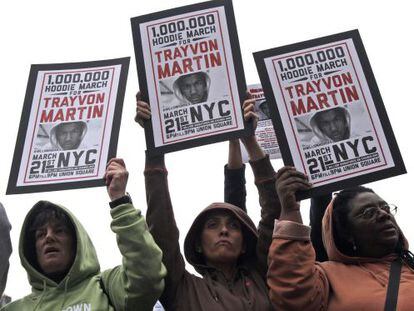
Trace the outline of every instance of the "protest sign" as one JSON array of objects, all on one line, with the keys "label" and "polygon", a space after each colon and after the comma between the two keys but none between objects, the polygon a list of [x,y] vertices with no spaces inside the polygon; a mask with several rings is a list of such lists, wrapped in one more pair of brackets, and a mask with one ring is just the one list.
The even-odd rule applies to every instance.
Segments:
[{"label": "protest sign", "polygon": [[144,100],[149,102],[152,114],[151,122],[146,122],[145,129],[147,148],[148,153],[165,153],[244,136],[248,131],[244,123],[241,104],[245,96],[246,87],[232,4],[230,0],[221,0],[201,3],[136,17],[131,20],[140,89]]},{"label": "protest sign", "polygon": [[[255,132],[256,139],[259,145],[264,151],[265,153],[269,155],[270,159],[277,159],[281,158],[279,147],[276,136],[273,126],[268,105],[267,101],[264,94],[261,84],[253,84],[248,86],[248,90],[252,97],[255,101],[255,111],[258,116],[258,120],[257,125]],[[243,144],[241,144],[242,159],[244,163],[248,162],[248,154]]]},{"label": "protest sign", "polygon": [[11,194],[79,188],[104,185],[103,177],[107,161],[115,156],[129,63],[129,58],[77,63],[32,65],[30,73],[12,166],[8,185],[7,194]]},{"label": "protest sign", "polygon": [[309,176],[309,180],[313,183],[313,189],[303,196],[324,193],[405,173],[405,168],[371,68],[358,31],[354,30],[338,34],[256,53],[254,55],[262,84],[268,101],[283,159],[286,165],[292,165]]}]

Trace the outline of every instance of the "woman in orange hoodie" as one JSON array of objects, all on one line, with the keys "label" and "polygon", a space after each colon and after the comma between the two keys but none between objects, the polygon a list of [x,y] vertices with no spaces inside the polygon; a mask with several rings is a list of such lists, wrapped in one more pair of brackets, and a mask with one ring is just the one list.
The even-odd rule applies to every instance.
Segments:
[{"label": "woman in orange hoodie", "polygon": [[322,234],[329,261],[321,263],[315,262],[315,254],[310,241],[310,227],[303,225],[300,214],[299,205],[295,198],[295,191],[309,189],[311,185],[306,176],[291,167],[283,167],[277,174],[276,187],[282,208],[280,218],[275,224],[272,244],[269,253],[269,261],[268,284],[270,288],[270,297],[275,307],[280,310],[384,310],[386,300],[391,264],[398,267],[398,262],[402,263],[401,271],[394,274],[400,276],[398,294],[397,307],[390,310],[414,310],[414,263],[412,254],[408,250],[408,244],[393,215],[396,207],[389,204],[371,190],[361,186],[342,191],[336,195],[329,205],[324,216]]}]

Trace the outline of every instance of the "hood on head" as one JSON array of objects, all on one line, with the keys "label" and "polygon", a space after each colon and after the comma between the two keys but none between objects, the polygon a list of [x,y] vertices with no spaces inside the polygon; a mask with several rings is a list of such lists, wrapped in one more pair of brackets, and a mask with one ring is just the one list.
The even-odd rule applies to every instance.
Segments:
[{"label": "hood on head", "polygon": [[190,75],[198,74],[202,74],[204,77],[206,84],[207,90],[209,90],[211,82],[209,75],[205,72],[201,71],[193,73],[192,73],[185,75],[180,76],[179,78],[174,81],[173,86],[173,90],[175,95],[179,100],[180,102],[185,103],[188,105],[189,105],[193,104],[187,100],[183,95],[179,86],[180,82],[186,77]]},{"label": "hood on head", "polygon": [[197,271],[200,272],[205,264],[203,255],[196,251],[196,245],[200,239],[203,226],[206,218],[211,212],[221,210],[230,212],[235,218],[239,220],[242,226],[243,240],[246,246],[246,252],[241,256],[240,260],[245,261],[252,259],[256,256],[256,248],[258,235],[256,227],[248,215],[240,208],[228,203],[213,203],[205,208],[195,219],[188,232],[184,242],[184,253],[187,261],[194,266]]},{"label": "hood on head", "polygon": [[33,254],[33,248],[35,251],[35,246],[28,243],[33,243],[34,239],[28,237],[29,231],[28,227],[32,220],[42,209],[45,204],[50,204],[67,215],[73,225],[75,231],[76,247],[76,254],[72,266],[62,282],[68,279],[68,286],[82,280],[87,276],[99,273],[100,267],[94,246],[87,233],[81,224],[71,212],[62,206],[46,201],[38,201],[31,209],[26,216],[21,229],[19,244],[19,254],[22,265],[28,273],[29,282],[31,286],[37,289],[42,289],[44,281],[49,286],[58,286],[54,281],[46,277],[37,267],[36,258],[32,258]]},{"label": "hood on head", "polygon": [[[330,141],[332,140],[328,137],[322,132],[317,124],[316,120],[320,114],[321,114],[331,109],[328,109],[327,110],[319,111],[315,113],[314,113],[309,122],[312,129],[318,138],[323,141]],[[351,132],[351,121],[350,114],[347,108],[343,107],[337,107],[333,108],[330,108],[332,109],[339,110],[344,114],[346,120],[348,125],[348,130],[350,134]]]},{"label": "hood on head", "polygon": [[52,128],[50,132],[50,141],[53,146],[60,150],[62,150],[62,148],[59,144],[57,138],[56,132],[58,128],[65,124],[70,123],[77,123],[81,124],[82,128],[81,142],[85,136],[87,132],[87,126],[86,122],[82,121],[72,121],[70,122],[65,122],[59,123]]},{"label": "hood on head", "polygon": [[[329,260],[347,263],[368,262],[377,261],[381,261],[383,258],[376,259],[365,257],[348,256],[340,251],[337,247],[335,243],[334,237],[333,222],[333,203],[335,199],[334,195],[326,210],[322,222],[322,235],[323,243],[327,253]],[[400,234],[400,238],[403,242],[403,248],[408,250],[408,242],[402,232],[400,228],[398,227]]]}]

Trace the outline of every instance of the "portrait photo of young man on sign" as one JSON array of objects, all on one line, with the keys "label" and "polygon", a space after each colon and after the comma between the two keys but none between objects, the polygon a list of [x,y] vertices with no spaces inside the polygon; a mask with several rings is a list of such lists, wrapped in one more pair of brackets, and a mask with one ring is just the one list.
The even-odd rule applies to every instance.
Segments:
[{"label": "portrait photo of young man on sign", "polygon": [[129,58],[116,59],[90,62],[32,65],[26,95],[7,191],[8,194],[69,189],[104,185],[102,179],[108,157],[115,156],[128,68]]},{"label": "portrait photo of young man on sign", "polygon": [[405,168],[388,118],[358,31],[356,30],[254,53],[255,59],[266,98],[273,113],[273,122],[281,149],[282,157],[286,165],[295,166],[297,170],[308,175],[313,188],[304,195],[327,193],[357,184],[365,183],[405,173]]},{"label": "portrait photo of young man on sign", "polygon": [[[258,118],[257,126],[255,132],[255,136],[258,143],[267,155],[268,154],[270,159],[280,159],[281,157],[279,146],[276,136],[273,124],[271,118],[271,114],[269,104],[266,99],[263,90],[262,86],[259,84],[252,84],[248,85],[248,89],[251,96],[255,101],[255,113],[257,114]],[[242,159],[244,163],[248,163],[248,153],[246,149],[241,144]]]},{"label": "portrait photo of young man on sign", "polygon": [[86,122],[82,121],[75,121],[71,122],[65,122],[59,123],[53,127],[50,131],[49,138],[49,142],[43,146],[43,149],[48,150],[62,150],[81,149],[86,147],[84,143],[82,144],[84,138],[88,131],[88,127]]},{"label": "portrait photo of young man on sign", "polygon": [[150,104],[152,115],[151,121],[145,123],[147,149],[149,153],[160,154],[185,149],[244,136],[250,129],[243,120],[241,104],[246,97],[246,86],[232,5],[231,0],[219,0],[186,6],[136,17],[131,19],[139,82],[142,97]]},{"label": "portrait photo of young man on sign", "polygon": [[176,97],[181,101],[185,103],[192,104],[196,104],[206,102],[208,97],[210,84],[210,79],[207,73],[200,71],[201,72],[193,73],[181,76],[174,82],[173,86]]}]

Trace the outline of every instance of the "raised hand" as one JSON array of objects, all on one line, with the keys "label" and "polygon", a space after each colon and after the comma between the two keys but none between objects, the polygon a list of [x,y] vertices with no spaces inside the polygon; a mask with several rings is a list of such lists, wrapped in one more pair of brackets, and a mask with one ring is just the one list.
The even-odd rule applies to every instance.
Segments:
[{"label": "raised hand", "polygon": [[136,95],[136,110],[135,121],[143,127],[144,127],[144,122],[150,119],[151,117],[151,112],[150,105],[146,102],[142,101],[141,94],[139,91]]},{"label": "raised hand", "polygon": [[107,191],[111,201],[113,201],[125,195],[126,193],[126,187],[129,173],[126,169],[125,164],[123,159],[117,158],[113,158],[108,162],[104,178],[107,187]]},{"label": "raised hand", "polygon": [[[299,210],[300,206],[296,199],[295,194],[298,190],[306,190],[310,189],[312,185],[308,180],[306,175],[298,171],[293,167],[288,166],[284,166],[277,172],[276,183],[276,189],[281,205],[281,214],[280,219],[287,219],[292,220],[301,221],[300,216]],[[297,218],[295,217],[299,215],[299,219],[291,219],[291,217]]]}]

